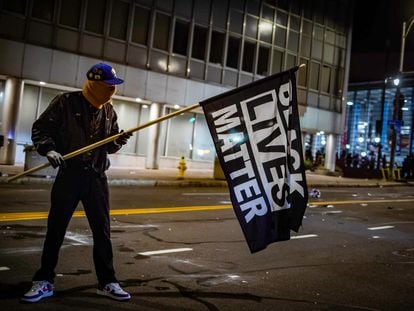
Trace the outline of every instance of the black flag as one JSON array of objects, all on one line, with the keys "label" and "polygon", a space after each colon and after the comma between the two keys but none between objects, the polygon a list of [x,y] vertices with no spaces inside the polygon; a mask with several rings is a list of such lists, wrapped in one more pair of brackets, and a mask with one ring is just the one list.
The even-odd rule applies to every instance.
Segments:
[{"label": "black flag", "polygon": [[251,252],[256,252],[265,248],[271,242],[290,240],[290,230],[297,232],[301,225],[308,199],[305,171],[303,163],[303,155],[297,101],[295,73],[298,66],[287,71],[273,75],[201,102],[214,143],[218,157],[228,183],[232,204]]}]

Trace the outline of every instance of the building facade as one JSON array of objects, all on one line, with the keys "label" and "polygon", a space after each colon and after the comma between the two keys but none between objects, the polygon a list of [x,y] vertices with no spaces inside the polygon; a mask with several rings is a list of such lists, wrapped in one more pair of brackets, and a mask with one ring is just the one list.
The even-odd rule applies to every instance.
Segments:
[{"label": "building facade", "polygon": [[[4,146],[0,148],[0,164],[22,163],[24,159],[24,147],[31,144],[30,133],[32,123],[43,111],[54,96],[65,91],[80,90],[85,80],[85,73],[94,63],[102,61],[111,64],[125,81],[118,89],[113,104],[118,114],[120,127],[126,129],[231,89],[300,64],[307,65],[298,71],[298,98],[303,140],[308,154],[325,153],[325,168],[333,170],[344,123],[351,40],[352,1],[258,0],[16,0],[10,1],[2,0],[0,4],[0,133],[4,138]],[[194,110],[136,133],[125,148],[111,159],[114,165],[154,168],[175,166],[178,158],[185,155],[190,167],[201,168],[212,167],[215,153],[202,110]]]},{"label": "building facade", "polygon": [[[396,81],[392,77],[382,81],[350,84],[346,112],[346,121],[343,139],[343,150],[352,157],[355,158],[355,165],[361,165],[362,162],[370,162],[375,168],[382,167],[390,162],[393,127],[395,128],[395,163],[398,167],[402,167],[404,160],[407,156],[412,155],[414,149],[413,145],[414,139],[413,135],[414,109],[413,101],[414,95],[414,78],[408,78],[400,79]],[[402,96],[400,106],[395,106],[397,88],[401,92]],[[393,82],[399,82],[398,86]]]}]

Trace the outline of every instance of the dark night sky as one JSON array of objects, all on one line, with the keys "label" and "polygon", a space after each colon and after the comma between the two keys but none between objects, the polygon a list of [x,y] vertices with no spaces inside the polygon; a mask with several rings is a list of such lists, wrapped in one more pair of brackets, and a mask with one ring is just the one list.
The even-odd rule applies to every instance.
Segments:
[{"label": "dark night sky", "polygon": [[[357,82],[381,80],[398,72],[401,45],[402,25],[403,21],[409,22],[410,17],[414,15],[414,0],[356,0],[355,3],[353,25],[353,34],[350,75],[350,82]],[[414,71],[414,26],[407,36],[404,61],[404,71]]]}]

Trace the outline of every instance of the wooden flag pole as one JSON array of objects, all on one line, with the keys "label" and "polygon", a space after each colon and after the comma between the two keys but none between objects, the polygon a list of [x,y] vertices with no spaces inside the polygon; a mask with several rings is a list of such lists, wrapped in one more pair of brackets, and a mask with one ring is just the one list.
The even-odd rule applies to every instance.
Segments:
[{"label": "wooden flag pole", "polygon": [[[147,122],[134,128],[129,129],[124,131],[124,133],[132,133],[140,130],[150,126],[154,124],[158,123],[176,116],[188,111],[192,110],[198,107],[200,103],[197,103],[179,110],[156,119]],[[63,156],[63,159],[66,160],[74,157],[84,153],[101,146],[110,142],[114,141],[118,138],[124,134],[122,132],[106,138],[102,140],[69,153]],[[49,162],[37,166],[23,172],[13,176],[7,179],[7,182],[10,182],[29,174],[45,168],[51,165]]]}]

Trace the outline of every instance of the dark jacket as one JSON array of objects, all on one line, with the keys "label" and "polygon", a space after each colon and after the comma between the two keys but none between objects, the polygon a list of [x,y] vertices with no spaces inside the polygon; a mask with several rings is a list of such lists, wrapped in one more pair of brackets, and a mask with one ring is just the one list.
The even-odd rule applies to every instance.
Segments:
[{"label": "dark jacket", "polygon": [[[45,156],[49,151],[54,150],[64,155],[110,136],[117,134],[119,130],[116,113],[111,104],[105,104],[102,109],[98,110],[92,107],[84,97],[80,91],[61,94],[55,97],[48,107],[34,123],[32,129],[32,140],[39,154]],[[107,153],[114,153],[122,147],[116,143],[110,142],[91,151],[67,160],[66,159],[67,167],[72,169],[89,167],[100,173],[104,172],[109,166],[109,162],[107,158]]]}]

